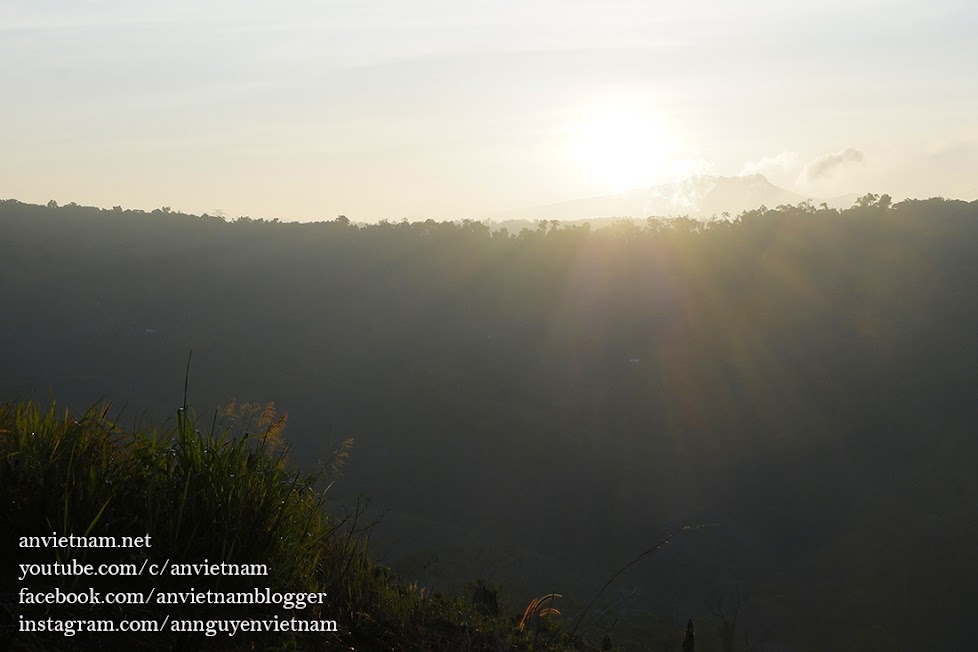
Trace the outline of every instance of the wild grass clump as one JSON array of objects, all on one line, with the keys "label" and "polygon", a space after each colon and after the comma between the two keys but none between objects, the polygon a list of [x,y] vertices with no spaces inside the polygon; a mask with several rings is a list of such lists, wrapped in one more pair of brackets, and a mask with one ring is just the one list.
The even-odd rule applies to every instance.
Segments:
[{"label": "wild grass clump", "polygon": [[[328,512],[325,504],[328,491],[353,442],[348,440],[315,472],[302,472],[289,464],[282,434],[286,421],[270,406],[231,405],[204,425],[187,408],[178,410],[175,420],[160,428],[124,429],[110,419],[108,404],[98,404],[76,419],[67,412],[27,402],[0,406],[0,555],[6,562],[0,578],[0,647],[26,650],[127,648],[152,649],[262,649],[327,650],[350,644],[360,649],[413,650],[467,649],[472,650],[548,649],[545,640],[557,641],[554,623],[528,634],[525,622],[486,612],[462,597],[431,596],[426,588],[403,583],[386,568],[371,561],[366,551],[370,524],[363,524],[365,509],[360,504],[339,515]],[[337,621],[339,632],[328,634],[263,633],[213,636],[166,632],[147,634],[45,634],[20,632],[17,619],[53,616],[64,618],[238,618],[326,619]],[[61,606],[49,608],[20,604],[17,594],[24,585],[33,591],[157,591],[249,591],[254,587],[275,591],[327,592],[327,603],[292,612],[264,605],[192,605]],[[73,559],[83,563],[193,563],[266,564],[268,576],[195,576],[33,577],[20,582],[18,564],[67,562]],[[62,535],[153,537],[151,548],[97,549],[19,548],[19,537],[47,536]]]},{"label": "wild grass clump", "polygon": [[[363,571],[360,535],[347,518],[327,514],[324,504],[329,477],[325,470],[305,474],[286,463],[287,449],[279,439],[286,420],[266,411],[256,422],[260,429],[235,435],[217,419],[204,429],[188,410],[180,409],[170,427],[132,432],[118,427],[108,416],[108,404],[96,405],[78,419],[53,407],[44,410],[32,402],[0,406],[0,515],[4,521],[3,557],[12,563],[3,576],[3,601],[12,615],[32,615],[12,598],[22,585],[34,589],[152,590],[245,591],[255,586],[276,591],[325,591],[342,598],[350,575]],[[81,578],[77,577],[39,577],[20,584],[10,581],[17,563],[70,561],[95,564],[141,562],[149,558],[151,563],[191,563],[266,564],[268,576],[144,577]],[[93,536],[152,536],[151,549],[19,549],[18,536],[47,536],[53,533]],[[338,601],[330,605],[306,609],[300,617],[338,619]],[[175,618],[181,609],[131,605],[127,612],[136,615],[172,613]],[[229,610],[195,606],[194,618],[223,613]],[[261,609],[235,606],[239,617],[248,617]],[[335,453],[333,463],[347,454],[348,442]]]}]

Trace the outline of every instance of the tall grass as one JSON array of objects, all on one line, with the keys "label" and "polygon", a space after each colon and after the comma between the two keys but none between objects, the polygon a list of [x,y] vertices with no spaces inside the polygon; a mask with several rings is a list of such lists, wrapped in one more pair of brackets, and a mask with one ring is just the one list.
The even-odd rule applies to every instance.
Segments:
[{"label": "tall grass", "polygon": [[[109,405],[100,403],[76,419],[54,407],[43,409],[32,402],[0,406],[0,516],[4,525],[4,558],[13,562],[66,561],[72,558],[89,563],[109,563],[150,558],[154,563],[215,562],[268,564],[268,577],[196,577],[186,583],[177,578],[38,578],[30,582],[31,589],[58,586],[65,590],[91,586],[106,590],[181,588],[188,583],[198,590],[246,590],[254,586],[293,591],[328,591],[349,606],[354,577],[365,572],[361,541],[354,529],[344,527],[349,520],[329,515],[323,507],[330,475],[324,470],[305,474],[286,463],[287,448],[279,442],[285,419],[259,419],[260,431],[235,436],[217,421],[204,430],[190,412],[181,408],[169,428],[127,432],[108,419]],[[152,549],[22,550],[16,546],[16,537],[56,533],[62,534],[152,536]],[[9,582],[12,569],[4,573],[3,600],[8,606],[20,586]],[[338,619],[323,607],[322,618]],[[319,617],[311,608],[303,616]],[[26,612],[15,604],[11,612]]]},{"label": "tall grass", "polygon": [[[482,613],[466,599],[431,596],[426,589],[399,581],[390,570],[371,561],[366,550],[370,529],[362,503],[336,515],[325,509],[328,492],[353,443],[345,441],[317,471],[303,472],[290,464],[282,435],[286,420],[269,406],[230,404],[205,425],[187,408],[180,408],[172,421],[158,428],[124,429],[112,420],[108,403],[97,404],[77,419],[60,409],[26,402],[0,406],[0,557],[6,561],[0,580],[0,646],[16,649],[259,649],[330,650],[342,646],[384,650],[445,649],[480,650],[549,649],[536,633],[531,640],[514,619]],[[79,634],[74,637],[20,633],[14,625],[18,617],[125,618],[153,617],[198,618],[292,618],[278,606],[192,606],[60,607],[54,612],[17,602],[22,585],[36,591],[56,589],[114,591],[185,590],[246,591],[255,586],[280,591],[327,592],[327,603],[294,613],[296,618],[337,620],[339,634],[239,634],[234,637],[173,634]],[[268,577],[37,577],[20,583],[17,563],[66,562],[73,558],[85,563],[198,563],[202,561],[268,564]],[[54,533],[112,537],[152,535],[151,549],[19,549],[19,536],[49,536]]]}]

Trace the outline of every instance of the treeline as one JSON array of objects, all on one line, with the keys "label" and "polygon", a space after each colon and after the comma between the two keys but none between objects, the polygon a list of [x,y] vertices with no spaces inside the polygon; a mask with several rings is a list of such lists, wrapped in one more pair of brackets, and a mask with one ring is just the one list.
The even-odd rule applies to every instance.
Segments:
[{"label": "treeline", "polygon": [[978,571],[970,559],[978,539],[973,520],[978,488],[968,462],[978,451],[973,435],[978,375],[978,203],[932,199],[899,202],[869,194],[848,211],[805,205],[753,210],[732,219],[623,221],[599,230],[549,223],[514,234],[472,221],[356,224],[343,217],[313,224],[133,211],[0,202],[0,286],[8,314],[0,323],[0,388],[11,398],[55,392],[82,406],[105,395],[128,397],[133,409],[165,413],[179,401],[189,349],[194,351],[191,386],[197,405],[216,405],[230,396],[275,402],[290,413],[295,450],[310,458],[350,434],[357,440],[346,484],[373,493],[379,503],[413,517],[412,541],[444,542],[449,523],[461,549],[467,532],[494,549],[537,555],[539,561],[518,571],[582,593],[609,569],[680,520],[721,523],[715,534],[673,548],[660,566],[637,570],[630,580],[645,589],[628,603],[637,609],[709,613],[709,595],[747,585],[753,595],[744,615],[775,642],[841,645],[858,630],[877,626],[911,650],[978,639],[972,619]]}]

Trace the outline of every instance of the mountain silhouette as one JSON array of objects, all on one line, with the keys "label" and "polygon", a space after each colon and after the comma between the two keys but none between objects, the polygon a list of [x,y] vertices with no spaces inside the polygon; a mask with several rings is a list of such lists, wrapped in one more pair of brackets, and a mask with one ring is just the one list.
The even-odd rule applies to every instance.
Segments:
[{"label": "mountain silhouette", "polygon": [[695,176],[679,182],[629,190],[619,194],[593,197],[537,206],[492,216],[493,219],[552,220],[570,221],[596,218],[619,217],[643,218],[651,216],[669,217],[685,215],[690,217],[704,219],[729,213],[733,215],[762,206],[773,207],[784,204],[794,205],[810,199],[816,205],[824,202],[834,208],[848,208],[855,202],[856,194],[827,199],[804,196],[772,184],[763,174],[733,177],[715,176]]}]

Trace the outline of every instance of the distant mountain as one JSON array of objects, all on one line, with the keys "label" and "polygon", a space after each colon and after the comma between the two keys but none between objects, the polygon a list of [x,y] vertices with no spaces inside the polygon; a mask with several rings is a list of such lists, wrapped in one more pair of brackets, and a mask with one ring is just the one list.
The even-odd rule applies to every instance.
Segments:
[{"label": "distant mountain", "polygon": [[619,194],[580,199],[539,206],[492,216],[496,220],[537,222],[541,220],[575,221],[617,217],[645,218],[651,216],[666,217],[684,215],[703,219],[728,213],[734,215],[763,206],[772,207],[784,204],[794,205],[809,199],[817,205],[823,202],[834,208],[847,208],[853,205],[856,195],[847,195],[830,199],[822,199],[803,196],[774,185],[762,174],[734,177],[712,176],[696,176],[680,182],[632,190]]}]

